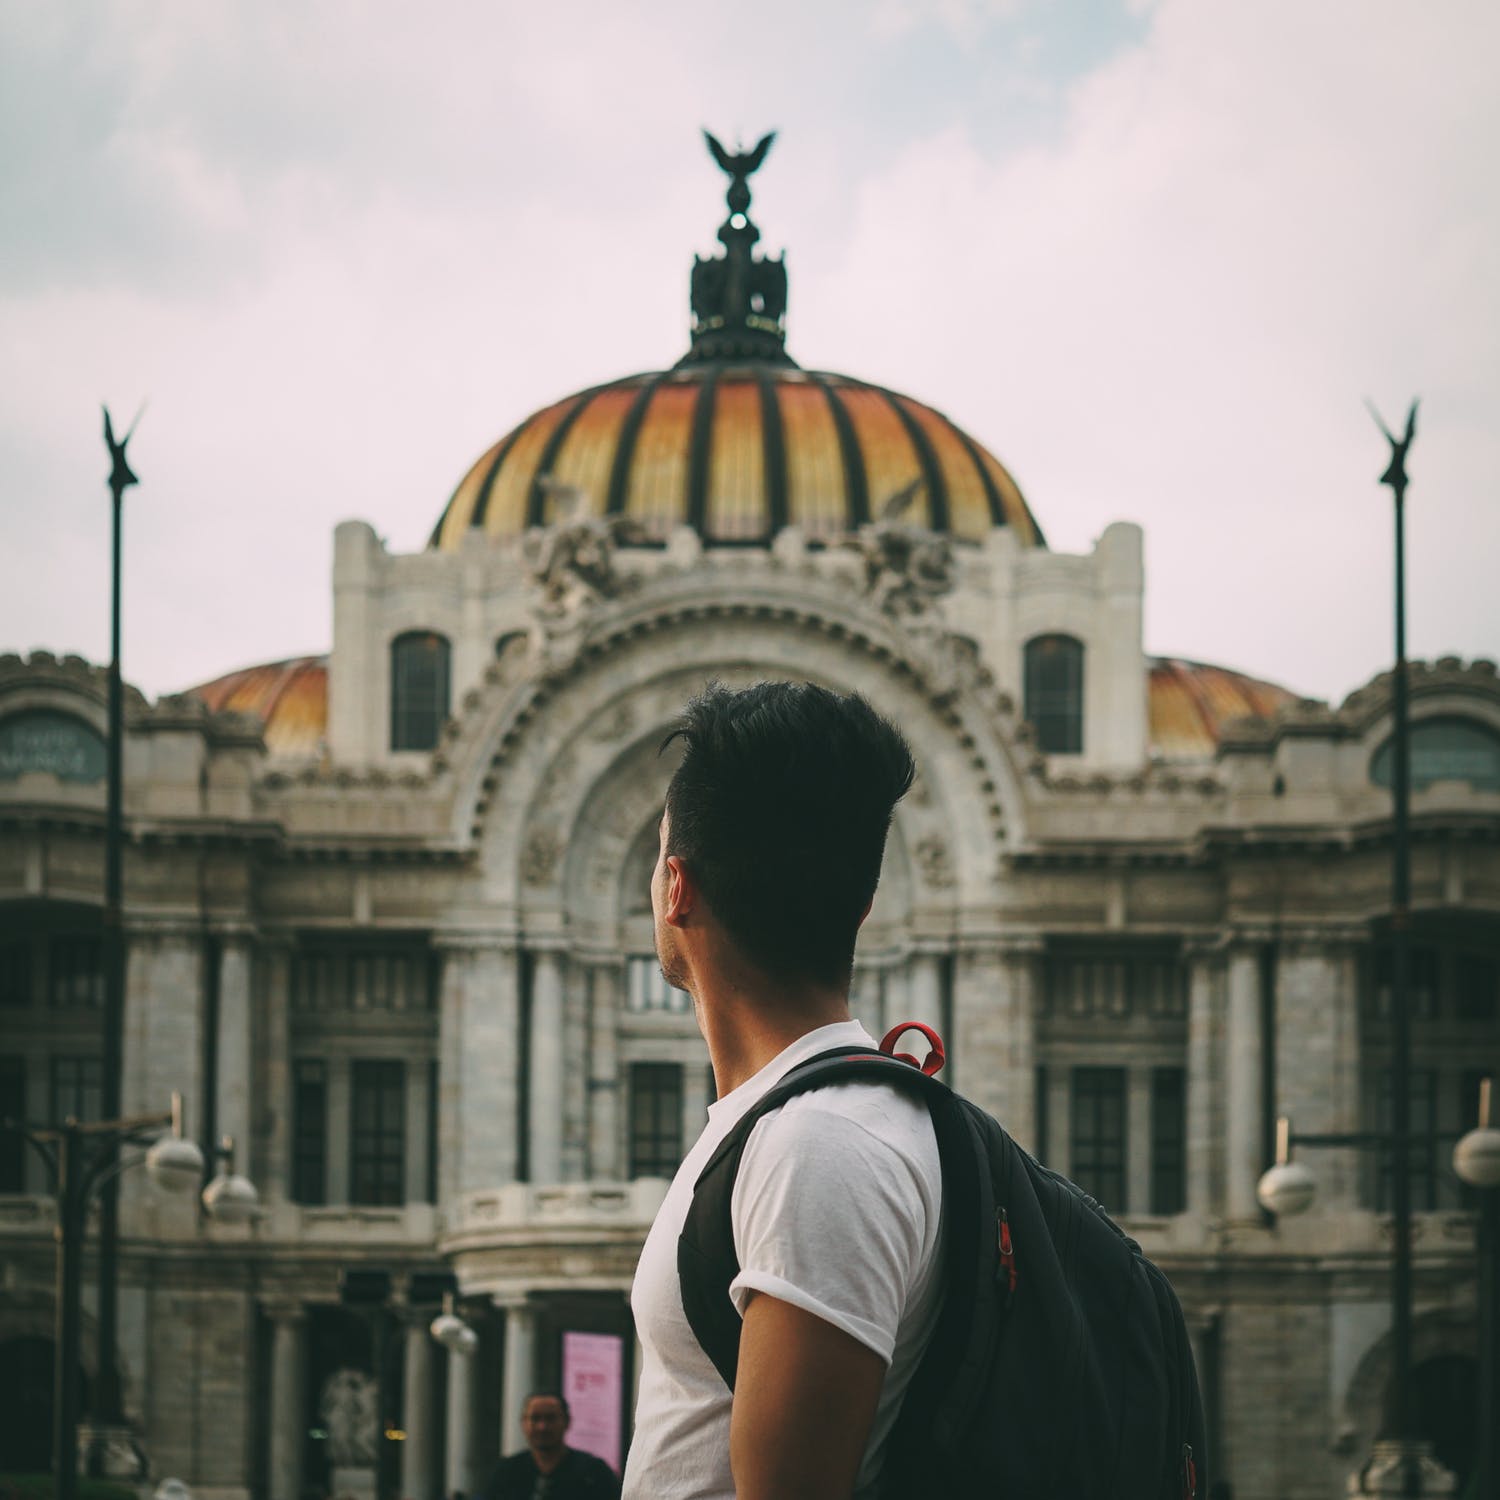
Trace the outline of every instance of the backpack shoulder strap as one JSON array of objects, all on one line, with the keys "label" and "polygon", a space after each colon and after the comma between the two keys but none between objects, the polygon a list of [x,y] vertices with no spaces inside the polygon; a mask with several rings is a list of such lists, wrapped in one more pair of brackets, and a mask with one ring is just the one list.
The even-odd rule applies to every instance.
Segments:
[{"label": "backpack shoulder strap", "polygon": [[733,1189],[743,1152],[754,1127],[766,1115],[799,1094],[830,1085],[866,1081],[889,1084],[928,1099],[952,1094],[945,1086],[913,1066],[872,1049],[845,1047],[818,1055],[793,1069],[748,1110],[721,1142],[697,1178],[693,1198],[678,1239],[677,1261],[683,1308],[696,1339],[730,1389],[734,1389],[741,1325],[728,1291],[740,1268],[734,1242],[731,1204]]}]

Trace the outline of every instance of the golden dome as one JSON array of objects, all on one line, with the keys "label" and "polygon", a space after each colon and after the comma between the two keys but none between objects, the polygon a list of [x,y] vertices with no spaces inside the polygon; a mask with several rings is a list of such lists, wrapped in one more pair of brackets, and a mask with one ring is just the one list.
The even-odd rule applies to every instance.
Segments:
[{"label": "golden dome", "polygon": [[529,417],[479,459],[459,484],[429,540],[431,549],[454,550],[471,529],[498,538],[550,521],[544,476],[583,492],[591,514],[620,516],[636,522],[648,540],[660,542],[678,525],[691,525],[709,545],[765,545],[783,526],[797,525],[809,539],[826,541],[880,516],[883,503],[917,479],[922,482],[905,520],[976,543],[995,526],[1011,526],[1023,545],[1046,545],[1014,479],[994,457],[939,412],[906,396],[844,376],[806,371],[784,361],[686,364],[668,372],[633,376],[567,397]]}]

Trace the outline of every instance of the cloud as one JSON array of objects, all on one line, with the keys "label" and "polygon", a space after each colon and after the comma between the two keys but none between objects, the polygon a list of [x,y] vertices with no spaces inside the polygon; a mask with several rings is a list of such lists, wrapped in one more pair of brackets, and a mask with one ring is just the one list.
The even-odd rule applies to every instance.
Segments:
[{"label": "cloud", "polygon": [[1227,658],[1323,694],[1340,694],[1383,663],[1388,635],[1388,506],[1370,483],[1383,466],[1383,447],[1360,403],[1371,392],[1395,411],[1420,390],[1427,419],[1413,461],[1424,500],[1413,516],[1413,598],[1423,650],[1496,648],[1497,630],[1478,605],[1500,536],[1494,511],[1475,506],[1476,481],[1500,454],[1477,418],[1500,399],[1493,347],[1500,320],[1500,292],[1485,260],[1500,231],[1500,208],[1486,156],[1500,126],[1488,65],[1500,32],[1492,13],[1370,4],[1242,6],[1205,0],[1162,0],[1145,39],[1075,85],[1057,142],[1006,155],[983,152],[962,128],[912,144],[864,182],[846,256],[804,297],[816,307],[809,336],[861,369],[940,403],[1014,466],[1054,544],[1077,549],[1121,514],[1148,524],[1150,641],[1163,650]]},{"label": "cloud", "polygon": [[1499,226],[1484,153],[1498,122],[1486,72],[1496,21],[1476,6],[1163,0],[1135,15],[1102,3],[1068,26],[1051,6],[962,9],[984,20],[978,42],[959,40],[939,7],[895,41],[872,35],[864,6],[770,3],[748,28],[738,12],[687,5],[415,8],[334,0],[165,9],[141,1],[85,11],[40,4],[8,8],[0,57],[0,189],[19,227],[0,266],[0,335],[11,358],[0,450],[8,546],[0,562],[0,644],[105,654],[107,517],[96,403],[153,402],[131,451],[144,483],[130,495],[127,532],[126,670],[153,693],[328,642],[330,530],[344,516],[367,517],[401,549],[420,546],[460,473],[511,424],[567,390],[675,360],[684,347],[690,254],[710,248],[723,198],[695,130],[783,131],[755,193],[768,249],[789,249],[792,351],[801,361],[882,380],[945,408],[1014,468],[1055,544],[1080,548],[1119,515],[1147,524],[1150,642],[1337,695],[1383,663],[1388,510],[1373,484],[1384,454],[1359,398],[1371,394],[1395,417],[1414,390],[1427,402],[1413,462],[1413,627],[1416,650],[1496,651],[1482,558],[1496,554],[1496,512],[1476,499],[1494,464],[1496,290],[1485,259]]}]

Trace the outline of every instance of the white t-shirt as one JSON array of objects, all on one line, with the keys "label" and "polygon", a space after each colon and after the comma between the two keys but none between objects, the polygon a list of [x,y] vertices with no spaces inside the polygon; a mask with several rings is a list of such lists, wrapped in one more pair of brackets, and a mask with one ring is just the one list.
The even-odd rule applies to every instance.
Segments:
[{"label": "white t-shirt", "polygon": [[[730,1291],[741,1314],[755,1291],[809,1310],[876,1351],[888,1366],[855,1495],[872,1492],[899,1404],[935,1324],[941,1292],[938,1256],[942,1171],[926,1106],[886,1086],[858,1083],[826,1087],[797,1097],[756,1124],[743,1155],[730,1204],[741,1271]],[[697,1342],[682,1310],[676,1248],[698,1175],[715,1149],[746,1111],[797,1064],[837,1046],[875,1045],[860,1023],[851,1021],[822,1027],[799,1038],[750,1079],[709,1107],[709,1123],[678,1170],[644,1245],[632,1291],[632,1308],[643,1355],[635,1430],[624,1479],[623,1500],[734,1500],[729,1448],[732,1395]]]}]

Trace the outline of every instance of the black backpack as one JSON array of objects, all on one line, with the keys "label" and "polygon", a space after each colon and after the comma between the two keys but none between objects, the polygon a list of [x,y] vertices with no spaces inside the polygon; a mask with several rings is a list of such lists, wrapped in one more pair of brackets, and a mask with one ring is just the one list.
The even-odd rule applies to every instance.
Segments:
[{"label": "black backpack", "polygon": [[741,1329],[728,1289],[739,1270],[731,1221],[731,1192],[746,1142],[757,1120],[798,1093],[833,1084],[876,1080],[921,1096],[928,1106],[942,1163],[945,1291],[932,1339],[912,1379],[887,1450],[880,1491],[891,1500],[951,1500],[972,1495],[1004,1500],[1189,1500],[1207,1489],[1202,1405],[1183,1313],[1167,1278],[1083,1191],[1021,1150],[994,1119],[906,1061],[860,1047],[822,1054],[795,1068],[740,1119],[701,1172],[677,1247],[683,1309],[700,1344],[732,1391]]}]

